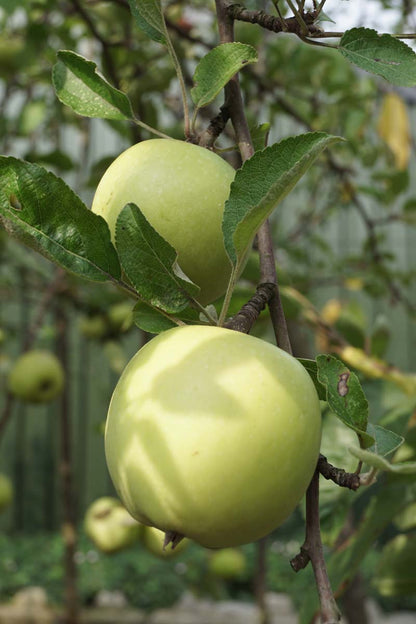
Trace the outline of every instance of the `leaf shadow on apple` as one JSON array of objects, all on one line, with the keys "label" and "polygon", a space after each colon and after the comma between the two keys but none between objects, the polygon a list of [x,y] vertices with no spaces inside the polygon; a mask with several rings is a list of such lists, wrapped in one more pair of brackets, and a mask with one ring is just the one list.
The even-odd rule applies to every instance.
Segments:
[{"label": "leaf shadow on apple", "polygon": [[131,514],[142,523],[186,536],[205,546],[214,548],[237,545],[258,539],[280,525],[296,506],[306,489],[316,464],[320,439],[320,408],[316,392],[307,373],[295,359],[262,340],[221,328],[187,326],[168,331],[149,342],[127,366],[112,398],[106,430],[106,453],[108,466],[118,493]]}]

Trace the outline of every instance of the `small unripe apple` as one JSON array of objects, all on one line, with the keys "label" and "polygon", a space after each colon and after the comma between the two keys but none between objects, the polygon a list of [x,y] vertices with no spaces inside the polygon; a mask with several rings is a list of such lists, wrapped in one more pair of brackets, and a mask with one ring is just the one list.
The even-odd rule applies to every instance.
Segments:
[{"label": "small unripe apple", "polygon": [[9,478],[4,474],[0,473],[0,513],[9,506],[13,498],[13,487],[11,482]]},{"label": "small unripe apple", "polygon": [[154,139],[138,143],[125,151],[111,164],[98,185],[91,209],[107,221],[114,241],[117,216],[127,203],[135,202],[150,223],[177,251],[179,265],[186,275],[201,288],[198,299],[204,305],[218,298],[225,292],[231,272],[231,265],[224,247],[222,229],[222,220],[225,201],[229,197],[230,186],[235,174],[234,169],[219,156],[205,148],[178,140]]},{"label": "small unripe apple", "polygon": [[11,393],[24,401],[36,403],[45,403],[50,401],[57,397],[62,391],[64,384],[64,370],[58,358],[52,353],[46,350],[38,350],[34,349],[23,354],[16,360],[9,373],[8,378],[8,388]]},{"label": "small unripe apple", "polygon": [[110,327],[113,331],[120,332],[128,331],[131,327],[133,323],[133,304],[130,302],[121,302],[113,305],[109,308],[107,315]]},{"label": "small unripe apple", "polygon": [[111,497],[101,497],[91,504],[86,513],[84,525],[86,533],[100,550],[106,553],[112,553],[126,548],[139,539],[142,531],[142,526],[136,521],[131,516],[118,499]]},{"label": "small unripe apple", "polygon": [[87,316],[80,319],[79,323],[79,327],[80,331],[86,338],[95,339],[99,339],[103,337],[108,333],[109,329],[106,319],[103,315],[96,314],[98,315]]},{"label": "small unripe apple", "polygon": [[165,533],[154,527],[144,526],[141,539],[143,544],[149,552],[162,559],[166,559],[174,557],[182,552],[187,546],[190,540],[182,539],[173,549],[171,543],[164,547]]},{"label": "small unripe apple", "polygon": [[184,326],[164,332],[145,345],[130,361],[116,386],[109,409],[105,435],[106,458],[112,480],[121,499],[133,517],[144,524],[190,538],[206,547],[219,548],[252,542],[271,532],[290,515],[302,497],[311,479],[318,459],[321,431],[320,403],[312,381],[304,368],[296,359],[274,346],[257,338],[220,327]]},{"label": "small unripe apple", "polygon": [[212,574],[221,578],[228,580],[236,579],[244,575],[247,565],[246,559],[241,550],[234,548],[225,548],[212,553],[209,560],[209,569]]}]

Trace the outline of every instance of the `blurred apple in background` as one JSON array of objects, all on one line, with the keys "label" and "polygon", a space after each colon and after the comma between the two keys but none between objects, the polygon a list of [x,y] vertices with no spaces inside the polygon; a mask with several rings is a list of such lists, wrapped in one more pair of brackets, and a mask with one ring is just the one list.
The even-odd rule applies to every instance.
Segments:
[{"label": "blurred apple in background", "polygon": [[8,376],[8,389],[14,396],[26,402],[41,403],[46,403],[57,397],[63,389],[65,376],[63,368],[57,357],[52,353],[46,350],[38,350],[28,351],[17,358],[10,370]]},{"label": "blurred apple in background", "polygon": [[107,553],[113,553],[128,547],[140,538],[142,530],[142,526],[136,521],[130,515],[118,499],[111,497],[101,497],[91,504],[86,513],[84,522],[85,532],[101,551]]}]

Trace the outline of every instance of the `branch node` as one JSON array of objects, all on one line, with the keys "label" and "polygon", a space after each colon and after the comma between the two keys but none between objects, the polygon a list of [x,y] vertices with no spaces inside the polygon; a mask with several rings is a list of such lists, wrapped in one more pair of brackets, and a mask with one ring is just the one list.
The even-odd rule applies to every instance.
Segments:
[{"label": "branch node", "polygon": [[243,333],[248,333],[262,311],[263,311],[274,295],[276,291],[276,284],[272,283],[261,283],[256,287],[256,292],[246,304],[244,304],[238,313],[224,324],[224,327]]},{"label": "branch node", "polygon": [[343,469],[335,467],[327,461],[326,457],[320,454],[318,462],[318,471],[326,480],[331,480],[338,485],[355,491],[360,487],[361,483],[359,474],[355,473],[348,473]]},{"label": "branch node", "polygon": [[209,126],[199,135],[198,143],[201,147],[212,148],[216,140],[224,130],[227,122],[230,118],[230,114],[227,106],[224,104],[220,109],[220,111],[210,122]]}]

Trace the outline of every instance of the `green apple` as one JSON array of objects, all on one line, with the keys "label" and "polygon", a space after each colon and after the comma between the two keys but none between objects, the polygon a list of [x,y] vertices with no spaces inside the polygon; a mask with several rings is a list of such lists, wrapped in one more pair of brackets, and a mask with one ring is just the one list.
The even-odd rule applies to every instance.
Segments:
[{"label": "green apple", "polygon": [[4,474],[0,473],[0,512],[4,511],[10,504],[12,500],[13,496],[13,487],[11,482],[9,478]]},{"label": "green apple", "polygon": [[61,393],[64,385],[64,370],[58,358],[52,353],[46,350],[34,349],[23,354],[16,360],[9,373],[8,378],[8,387],[10,392],[18,398],[28,402],[39,403],[45,403],[52,400]]},{"label": "green apple", "polygon": [[112,553],[126,548],[139,539],[141,535],[142,527],[138,522],[134,520],[118,499],[111,497],[101,497],[91,504],[86,513],[85,518],[84,525],[86,533],[100,550],[106,553]]},{"label": "green apple", "polygon": [[181,540],[173,549],[171,544],[170,544],[164,548],[165,533],[162,531],[154,527],[144,526],[142,536],[142,542],[146,549],[159,558],[165,559],[174,557],[182,552],[187,547],[189,540],[185,539]]},{"label": "green apple", "polygon": [[98,185],[91,209],[107,220],[114,241],[117,216],[127,203],[134,202],[140,209],[151,224],[177,251],[179,265],[186,275],[201,288],[198,299],[204,305],[218,298],[225,292],[231,272],[231,265],[225,250],[221,226],[225,201],[229,197],[230,186],[235,174],[234,169],[220,157],[211,151],[193,144],[171,139],[153,139],[138,143],[125,151],[111,164]]},{"label": "green apple", "polygon": [[320,403],[312,381],[302,365],[294,358],[271,344],[254,337],[220,327],[198,326],[182,326],[164,332],[145,345],[127,365],[115,389],[108,412],[105,436],[106,458],[112,480],[121,499],[133,517],[144,524],[188,537],[206,547],[221,548],[255,541],[272,531],[290,515],[302,497],[312,477],[318,459],[321,433]]},{"label": "green apple", "polygon": [[95,339],[99,339],[103,337],[108,333],[109,329],[106,319],[103,315],[96,314],[98,315],[87,316],[80,319],[79,323],[79,327],[80,331],[86,338]]},{"label": "green apple", "polygon": [[108,311],[107,315],[110,327],[114,331],[119,332],[123,332],[128,331],[131,327],[133,323],[133,304],[130,302],[121,302],[111,306]]},{"label": "green apple", "polygon": [[221,578],[228,580],[236,579],[244,575],[247,565],[246,558],[240,549],[233,548],[225,548],[212,553],[209,560],[209,569],[212,574]]}]

